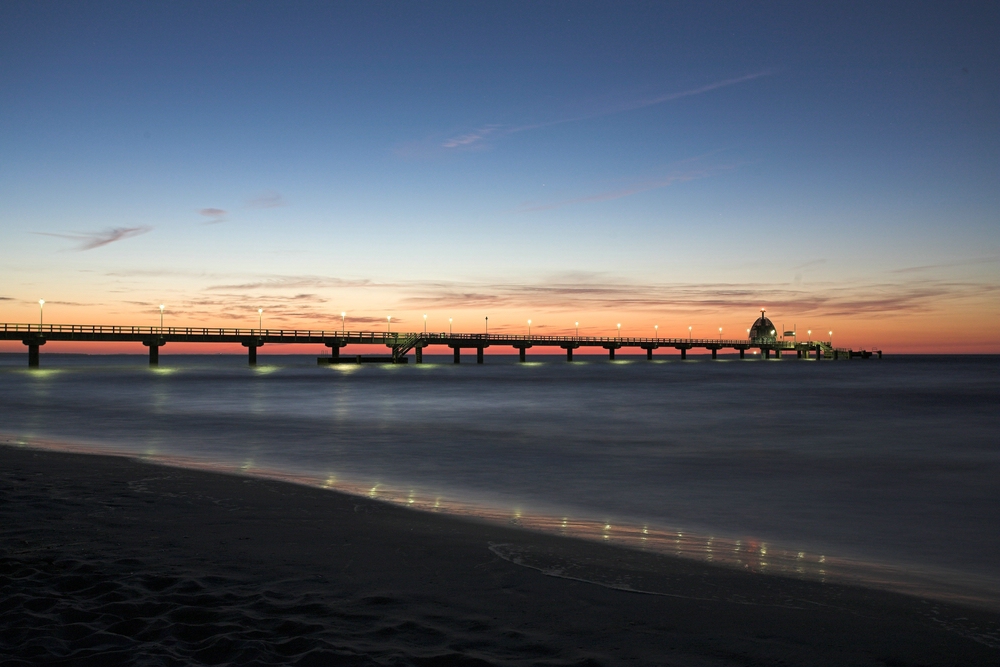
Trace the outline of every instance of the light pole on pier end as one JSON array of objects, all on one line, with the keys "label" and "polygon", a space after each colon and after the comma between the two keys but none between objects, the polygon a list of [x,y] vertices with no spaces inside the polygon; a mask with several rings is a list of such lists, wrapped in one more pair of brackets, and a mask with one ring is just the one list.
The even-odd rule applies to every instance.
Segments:
[{"label": "light pole on pier end", "polygon": [[527,321],[527,332],[529,338],[531,334],[531,321],[529,318]]},{"label": "light pole on pier end", "polygon": [[424,332],[426,335],[427,331],[427,315],[425,314],[423,315],[424,325]]},{"label": "light pole on pier end", "polygon": [[693,340],[692,339],[692,326],[689,326],[689,341]]},{"label": "light pole on pier end", "polygon": [[485,332],[488,337],[488,316],[486,316],[485,319]]},{"label": "light pole on pier end", "polygon": [[449,334],[451,337],[452,333],[452,328],[453,318],[449,318]]},{"label": "light pole on pier end", "polygon": [[832,338],[833,334],[832,329],[830,332],[829,330],[830,342],[830,346],[833,347],[832,342]]},{"label": "light pole on pier end", "polygon": [[40,313],[40,325],[39,329],[42,330],[41,329],[43,325],[43,307],[45,302],[44,299],[39,299]]},{"label": "light pole on pier end", "polygon": [[259,321],[258,334],[259,336],[262,332],[262,315],[263,309],[259,307],[258,311],[259,317]]},{"label": "light pole on pier end", "polygon": [[579,338],[579,321],[575,322],[575,329],[576,337]]},{"label": "light pole on pier end", "polygon": [[617,336],[620,341],[621,338],[621,323],[617,323]]},{"label": "light pole on pier end", "polygon": [[342,319],[342,334],[346,334],[346,312],[341,311],[343,312],[341,313]]},{"label": "light pole on pier end", "polygon": [[722,327],[719,327],[719,336],[720,342],[722,339],[722,331],[723,331]]},{"label": "light pole on pier end", "polygon": [[391,331],[391,316],[387,316],[387,334],[392,332]]},{"label": "light pole on pier end", "polygon": [[160,333],[162,333],[163,327],[163,316],[165,305],[160,303],[159,307],[160,315]]},{"label": "light pole on pier end", "polygon": [[654,325],[654,335],[657,340],[658,340],[658,325]]}]

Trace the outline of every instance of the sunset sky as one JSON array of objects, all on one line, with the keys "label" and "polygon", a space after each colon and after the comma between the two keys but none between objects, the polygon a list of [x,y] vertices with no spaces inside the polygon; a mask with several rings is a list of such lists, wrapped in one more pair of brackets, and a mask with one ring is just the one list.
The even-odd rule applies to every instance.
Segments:
[{"label": "sunset sky", "polygon": [[[259,307],[269,328],[339,328],[343,310],[350,329],[383,330],[389,314],[395,330],[432,330],[481,331],[487,315],[493,331],[551,333],[612,334],[620,321],[623,335],[704,335],[743,336],[761,307],[786,328],[834,330],[837,346],[880,347],[889,352],[1000,352],[1000,4],[985,3],[590,3],[7,2],[0,6],[0,322],[37,322],[43,297],[46,323],[157,324],[163,302],[166,325],[255,326]],[[23,352],[22,344],[9,341],[0,351]]]}]

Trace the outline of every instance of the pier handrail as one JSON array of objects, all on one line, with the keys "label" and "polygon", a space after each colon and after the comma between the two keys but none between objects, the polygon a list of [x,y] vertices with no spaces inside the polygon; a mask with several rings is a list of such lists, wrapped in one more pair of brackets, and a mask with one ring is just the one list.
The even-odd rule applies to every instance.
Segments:
[{"label": "pier handrail", "polygon": [[710,348],[766,346],[788,348],[799,346],[822,346],[833,349],[829,341],[814,341],[778,340],[766,343],[747,339],[694,338],[554,335],[492,333],[394,332],[331,330],[210,327],[139,326],[62,324],[1,323],[1,332],[40,336],[47,334],[78,334],[144,336],[152,337],[168,336],[237,338],[298,339],[349,340],[375,344],[380,343],[392,346],[403,346],[409,349],[420,342],[443,342],[466,343],[501,344],[523,343],[528,344],[612,345],[624,347],[647,346],[672,346]]}]

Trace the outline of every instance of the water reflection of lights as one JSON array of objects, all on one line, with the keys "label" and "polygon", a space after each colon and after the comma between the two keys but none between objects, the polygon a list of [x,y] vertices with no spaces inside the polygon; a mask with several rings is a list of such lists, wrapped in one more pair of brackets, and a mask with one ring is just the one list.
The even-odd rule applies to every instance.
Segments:
[{"label": "water reflection of lights", "polygon": [[268,365],[264,366],[257,366],[253,367],[253,372],[257,375],[265,375],[273,373],[279,370],[279,367],[274,365]]},{"label": "water reflection of lights", "polygon": [[[514,512],[518,526],[533,531],[599,541],[649,552],[668,554],[758,573],[765,572],[824,582],[829,581],[872,586],[923,596],[964,601],[976,600],[995,603],[997,593],[991,582],[969,577],[958,585],[944,575],[938,576],[931,571],[919,572],[886,564],[834,557],[762,543],[755,540],[693,534],[642,524],[603,521],[559,515],[533,514],[518,507]],[[252,467],[255,461],[248,457],[241,466],[199,459],[158,454],[156,446],[145,448],[143,459],[151,462],[193,469],[204,469],[223,472],[252,472],[254,477],[299,483],[356,495],[428,511],[435,511],[503,524],[510,523],[511,511],[475,503],[455,501],[438,495],[421,496],[419,489],[408,487],[396,488],[383,483],[357,482],[332,473],[306,475]],[[27,435],[7,438],[7,444],[51,450],[107,454],[109,449],[81,443],[49,441]]]},{"label": "water reflection of lights", "polygon": [[148,370],[157,375],[171,375],[176,373],[179,369],[173,368],[152,367]]}]

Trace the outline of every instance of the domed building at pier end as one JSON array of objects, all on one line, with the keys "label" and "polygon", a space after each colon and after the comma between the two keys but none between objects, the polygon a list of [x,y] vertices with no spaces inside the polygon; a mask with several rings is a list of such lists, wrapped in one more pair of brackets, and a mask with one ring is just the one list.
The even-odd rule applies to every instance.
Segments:
[{"label": "domed building at pier end", "polygon": [[761,309],[761,316],[755,321],[750,330],[749,339],[754,343],[774,344],[777,340],[777,328],[765,315],[765,311]]}]

